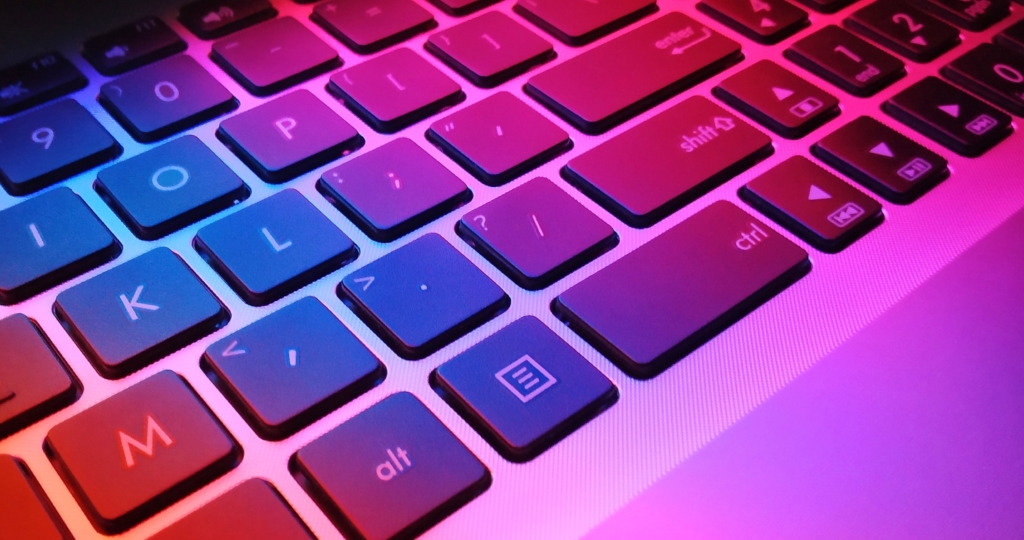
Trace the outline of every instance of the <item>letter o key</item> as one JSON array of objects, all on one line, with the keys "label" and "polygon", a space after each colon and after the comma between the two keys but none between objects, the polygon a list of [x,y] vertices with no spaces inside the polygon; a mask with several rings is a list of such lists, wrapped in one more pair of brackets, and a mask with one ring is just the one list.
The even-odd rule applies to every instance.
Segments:
[{"label": "letter o key", "polygon": [[154,93],[158,99],[164,102],[171,102],[177,100],[180,95],[179,89],[173,83],[166,81],[160,81],[154,87]]},{"label": "letter o key", "polygon": [[[187,170],[182,167],[175,165],[170,165],[158,169],[153,175],[151,179],[151,183],[157,190],[167,192],[174,191],[184,186],[188,181],[190,176]],[[180,177],[176,183],[170,184],[164,184],[160,181],[162,176],[166,173],[172,172],[178,173]]]}]

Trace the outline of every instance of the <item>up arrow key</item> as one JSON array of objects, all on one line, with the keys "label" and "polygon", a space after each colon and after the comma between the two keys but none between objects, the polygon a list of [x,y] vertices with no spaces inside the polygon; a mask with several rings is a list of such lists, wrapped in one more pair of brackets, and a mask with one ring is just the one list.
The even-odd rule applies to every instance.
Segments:
[{"label": "up arrow key", "polygon": [[139,285],[136,289],[130,301],[125,294],[122,294],[118,297],[126,310],[129,317],[132,321],[136,321],[140,318],[135,309],[154,311],[158,310],[160,306],[138,302],[139,298],[144,289],[144,285]]}]

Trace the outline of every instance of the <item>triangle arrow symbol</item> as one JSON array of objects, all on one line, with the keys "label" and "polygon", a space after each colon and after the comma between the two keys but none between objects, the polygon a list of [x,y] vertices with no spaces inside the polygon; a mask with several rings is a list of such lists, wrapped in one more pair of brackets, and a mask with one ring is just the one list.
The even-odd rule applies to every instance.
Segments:
[{"label": "triangle arrow symbol", "polygon": [[812,201],[830,199],[833,197],[831,195],[815,185],[812,184],[809,191],[808,200]]},{"label": "triangle arrow symbol", "polygon": [[942,111],[946,113],[955,118],[958,118],[960,114],[960,106],[956,104],[950,105],[944,105],[937,107]]},{"label": "triangle arrow symbol", "polygon": [[760,27],[765,28],[775,27],[778,25],[774,21],[768,18],[762,18],[760,22]]},{"label": "triangle arrow symbol", "polygon": [[912,44],[924,47],[928,46],[928,44],[926,40],[921,36],[916,36],[909,42]]},{"label": "triangle arrow symbol", "polygon": [[238,344],[238,340],[233,340],[223,351],[221,354],[222,357],[228,357],[247,354],[248,352],[245,348],[235,348]]},{"label": "triangle arrow symbol", "polygon": [[784,100],[794,94],[794,92],[790,90],[783,88],[776,87],[772,87],[772,91],[777,99],[780,101]]},{"label": "triangle arrow symbol", "polygon": [[885,142],[881,142],[870,150],[870,153],[877,155],[890,158],[895,157],[889,146]]},{"label": "triangle arrow symbol", "polygon": [[355,283],[359,283],[363,285],[362,290],[366,291],[375,280],[375,276],[368,276],[360,278],[356,278],[353,280]]}]

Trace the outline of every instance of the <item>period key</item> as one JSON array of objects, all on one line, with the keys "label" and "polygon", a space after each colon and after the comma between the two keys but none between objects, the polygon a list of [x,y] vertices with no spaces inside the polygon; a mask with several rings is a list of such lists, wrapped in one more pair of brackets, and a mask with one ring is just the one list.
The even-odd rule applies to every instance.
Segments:
[{"label": "period key", "polygon": [[633,378],[653,378],[810,271],[810,263],[806,252],[763,223],[726,201],[718,201],[664,232],[659,236],[559,295],[552,303],[554,313]]}]

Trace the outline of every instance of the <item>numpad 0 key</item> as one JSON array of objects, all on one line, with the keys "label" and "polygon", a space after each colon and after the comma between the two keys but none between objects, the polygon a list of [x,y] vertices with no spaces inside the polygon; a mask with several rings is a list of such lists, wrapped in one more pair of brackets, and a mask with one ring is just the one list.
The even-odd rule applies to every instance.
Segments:
[{"label": "numpad 0 key", "polygon": [[1024,54],[995,44],[983,43],[942,68],[941,72],[944,77],[1008,111],[1018,116],[1024,116]]}]

